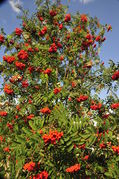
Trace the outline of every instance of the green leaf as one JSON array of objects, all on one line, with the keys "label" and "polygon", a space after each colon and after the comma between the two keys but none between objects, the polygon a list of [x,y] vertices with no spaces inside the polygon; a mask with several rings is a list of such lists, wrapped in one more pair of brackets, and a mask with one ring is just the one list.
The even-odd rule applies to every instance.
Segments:
[{"label": "green leaf", "polygon": [[71,139],[70,141],[66,143],[66,146],[70,146],[72,143]]},{"label": "green leaf", "polygon": [[17,142],[21,143],[25,143],[26,141],[23,137],[19,136],[16,136],[16,138]]},{"label": "green leaf", "polygon": [[71,152],[74,147],[74,145],[70,145],[67,150],[69,152]]},{"label": "green leaf", "polygon": [[94,144],[97,138],[96,136],[92,136],[87,140],[89,140],[88,145],[90,146]]},{"label": "green leaf", "polygon": [[36,125],[33,123],[35,122],[30,120],[29,123],[30,127],[34,130],[36,131],[37,129]]},{"label": "green leaf", "polygon": [[24,127],[21,129],[29,136],[33,135],[31,131],[28,129]]}]

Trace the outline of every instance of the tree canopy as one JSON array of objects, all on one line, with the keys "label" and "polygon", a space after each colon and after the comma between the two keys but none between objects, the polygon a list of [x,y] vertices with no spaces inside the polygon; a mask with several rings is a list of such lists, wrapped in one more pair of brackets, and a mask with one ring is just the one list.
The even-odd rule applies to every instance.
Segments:
[{"label": "tree canopy", "polygon": [[[101,25],[97,17],[93,18],[86,14],[81,14],[78,12],[74,15],[67,12],[68,8],[57,1],[53,3],[48,0],[44,1],[38,0],[36,2],[37,8],[35,13],[30,18],[27,11],[23,10],[23,14],[20,18],[23,20],[20,28],[17,27],[14,32],[8,35],[1,28],[0,37],[0,46],[5,48],[2,64],[0,64],[0,73],[4,81],[2,87],[4,93],[0,95],[1,102],[0,107],[0,175],[5,178],[12,179],[24,179],[28,178],[33,179],[77,179],[82,178],[86,179],[91,178],[101,179],[106,178],[119,178],[119,100],[116,91],[119,87],[119,65],[116,65],[111,59],[109,62],[109,67],[105,67],[104,62],[100,59],[99,52],[102,45],[106,39],[105,34],[112,29],[111,25]],[[104,100],[99,97],[100,90],[107,90],[107,96]]]}]

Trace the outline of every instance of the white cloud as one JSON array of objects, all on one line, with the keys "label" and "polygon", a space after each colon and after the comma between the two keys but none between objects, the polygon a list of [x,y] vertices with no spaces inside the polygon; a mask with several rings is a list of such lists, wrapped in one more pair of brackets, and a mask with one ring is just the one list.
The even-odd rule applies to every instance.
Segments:
[{"label": "white cloud", "polygon": [[17,13],[20,13],[20,8],[22,4],[23,3],[19,0],[9,0],[9,3],[13,10],[14,11]]},{"label": "white cloud", "polygon": [[79,2],[83,4],[87,4],[94,1],[95,0],[72,0],[75,2],[79,1]]},{"label": "white cloud", "polygon": [[95,0],[83,0],[83,3],[86,4],[90,3],[91,2]]}]

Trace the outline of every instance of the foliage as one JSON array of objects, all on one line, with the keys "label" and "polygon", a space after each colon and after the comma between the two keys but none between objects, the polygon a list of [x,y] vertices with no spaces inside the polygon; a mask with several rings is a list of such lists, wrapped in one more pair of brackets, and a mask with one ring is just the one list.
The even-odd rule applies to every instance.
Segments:
[{"label": "foliage", "polygon": [[[36,0],[37,8],[36,13],[29,17],[27,11],[23,11],[22,22],[21,28],[16,28],[12,34],[6,35],[3,29],[1,29],[0,38],[0,47],[5,47],[5,54],[0,65],[0,73],[4,80],[2,89],[4,92],[0,97],[1,102],[0,117],[0,173],[1,177],[13,179],[13,178],[24,179],[29,178],[37,179],[58,178],[56,179],[72,178],[76,179],[81,178],[119,178],[119,109],[119,100],[116,94],[119,84],[119,66],[110,60],[110,67],[105,67],[99,56],[99,52],[102,45],[105,40],[105,32],[111,30],[111,25],[101,25],[98,19],[90,17],[85,14],[76,13],[75,15],[67,14],[67,7],[59,3],[52,3],[49,1]],[[97,96],[102,90],[107,90],[107,96],[104,101]]]}]

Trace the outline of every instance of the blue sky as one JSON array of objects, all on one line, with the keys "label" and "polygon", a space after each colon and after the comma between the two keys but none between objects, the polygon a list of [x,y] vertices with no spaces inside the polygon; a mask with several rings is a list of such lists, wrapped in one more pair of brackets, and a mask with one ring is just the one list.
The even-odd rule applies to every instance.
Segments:
[{"label": "blue sky", "polygon": [[[74,13],[78,11],[81,13],[85,13],[90,15],[94,17],[97,16],[101,23],[106,24],[104,23],[111,24],[112,28],[112,32],[107,33],[106,36],[106,41],[105,41],[101,50],[100,56],[102,61],[104,61],[106,65],[108,64],[108,60],[112,58],[115,62],[119,62],[119,51],[118,47],[119,39],[119,19],[118,21],[119,15],[119,0],[70,0],[70,3],[68,3],[68,0],[62,0],[63,5],[64,4],[69,4],[69,12]],[[35,9],[35,5],[34,0],[7,0],[1,5],[0,6],[0,27],[4,28],[6,33],[11,33],[15,28],[20,26],[20,20],[15,17],[20,14],[19,10],[14,6],[17,2],[22,4],[22,5],[25,9],[29,9],[32,13]],[[0,51],[0,55],[1,57],[0,59],[2,59],[3,53],[4,52]]]}]

